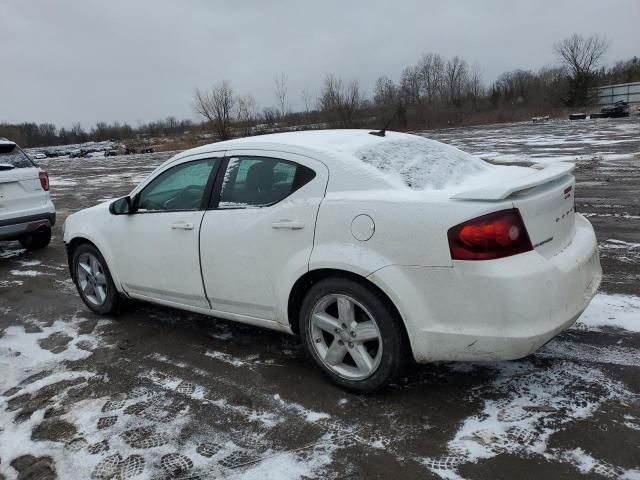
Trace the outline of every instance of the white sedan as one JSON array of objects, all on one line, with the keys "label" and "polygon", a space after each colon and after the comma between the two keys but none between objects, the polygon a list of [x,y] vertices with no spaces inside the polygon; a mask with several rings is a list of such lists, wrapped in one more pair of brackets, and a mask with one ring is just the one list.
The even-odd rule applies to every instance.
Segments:
[{"label": "white sedan", "polygon": [[515,359],[530,354],[573,323],[585,309],[599,286],[601,275],[596,239],[591,224],[575,211],[573,165],[558,163],[542,167],[495,166],[444,144],[413,135],[356,130],[282,133],[222,142],[185,151],[163,164],[126,197],[75,213],[66,219],[64,239],[68,252],[71,275],[85,304],[96,313],[106,314],[116,310],[122,298],[137,299],[299,335],[310,358],[336,384],[355,391],[373,391],[397,377],[406,361]]}]

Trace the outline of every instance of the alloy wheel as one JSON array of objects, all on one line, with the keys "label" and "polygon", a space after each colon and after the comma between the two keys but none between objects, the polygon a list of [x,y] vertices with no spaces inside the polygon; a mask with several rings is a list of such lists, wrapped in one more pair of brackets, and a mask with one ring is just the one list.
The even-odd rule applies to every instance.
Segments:
[{"label": "alloy wheel", "polygon": [[103,305],[107,298],[108,290],[107,280],[104,269],[98,258],[90,253],[82,253],[78,258],[76,272],[76,276],[78,284],[83,295],[90,303],[98,307]]},{"label": "alloy wheel", "polygon": [[372,375],[379,366],[382,356],[382,341],[380,331],[374,317],[368,312],[366,308],[350,296],[342,294],[331,294],[323,297],[317,302],[312,311],[309,332],[311,343],[320,361],[329,369],[345,379],[352,380],[362,380]]}]

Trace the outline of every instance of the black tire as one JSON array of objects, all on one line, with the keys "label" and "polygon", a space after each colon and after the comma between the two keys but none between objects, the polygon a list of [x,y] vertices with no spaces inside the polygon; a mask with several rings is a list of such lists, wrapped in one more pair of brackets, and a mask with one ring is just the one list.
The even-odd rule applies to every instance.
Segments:
[{"label": "black tire", "polygon": [[42,249],[49,245],[51,238],[51,228],[47,227],[46,229],[42,229],[41,231],[37,231],[25,236],[20,238],[19,241],[23,248],[30,250],[35,250]]},{"label": "black tire", "polygon": [[[403,372],[410,350],[401,320],[398,315],[377,292],[349,279],[337,277],[323,280],[313,285],[303,300],[299,316],[299,329],[305,351],[319,370],[340,387],[353,392],[362,393],[370,393],[395,380]],[[335,371],[342,366],[350,367],[346,364],[351,363],[357,368],[355,357],[351,357],[350,349],[359,347],[354,337],[355,345],[347,341],[349,334],[353,335],[354,331],[344,333],[351,328],[341,330],[343,350],[348,343],[347,354],[339,365],[331,367],[323,360],[318,350],[320,343],[326,347],[330,342],[318,338],[318,333],[326,338],[326,331],[319,330],[312,319],[313,312],[322,305],[329,304],[334,296],[338,298],[354,299],[356,313],[351,317],[374,321],[378,330],[373,349],[374,355],[380,347],[381,353],[370,374],[364,378],[352,379]],[[331,340],[332,346],[334,341],[339,341],[337,332]],[[338,301],[335,305],[328,308],[338,308]],[[355,324],[357,329],[358,320]]]},{"label": "black tire", "polygon": [[[72,251],[72,273],[74,282],[81,298],[87,307],[95,313],[104,315],[118,312],[123,305],[123,300],[120,296],[116,288],[111,275],[104,258],[96,247],[87,243],[82,243]],[[104,288],[104,300],[99,303],[95,302],[101,298],[96,292],[93,296],[84,291],[82,286],[83,280],[78,272],[80,261],[88,256],[91,256],[99,262],[99,270],[104,276],[103,283],[98,283],[94,280],[93,287],[95,292],[96,285]]]}]

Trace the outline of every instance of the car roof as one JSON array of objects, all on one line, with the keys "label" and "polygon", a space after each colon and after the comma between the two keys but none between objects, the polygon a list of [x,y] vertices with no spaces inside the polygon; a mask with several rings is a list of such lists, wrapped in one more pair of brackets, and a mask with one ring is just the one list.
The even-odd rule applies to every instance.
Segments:
[{"label": "car roof", "polygon": [[196,155],[233,150],[267,150],[304,155],[322,162],[335,174],[329,189],[335,191],[373,189],[404,188],[402,182],[383,173],[376,168],[363,162],[356,156],[356,152],[363,148],[400,139],[415,139],[417,136],[394,132],[387,132],[385,137],[370,135],[370,130],[348,129],[338,129],[334,130],[313,130],[279,133],[239,138],[206,145],[182,152],[166,162],[163,166]]},{"label": "car roof", "polygon": [[12,141],[5,139],[7,138],[1,137],[0,138],[0,144],[5,145],[16,145],[16,143]]},{"label": "car roof", "polygon": [[208,145],[184,152],[173,159],[178,160],[186,156],[233,150],[269,150],[303,155],[323,162],[332,173],[328,191],[344,191],[368,189],[388,189],[439,190],[457,185],[470,176],[488,172],[492,167],[480,159],[449,145],[417,135],[388,131],[384,136],[372,135],[370,130],[350,129],[335,130],[313,130],[281,133],[235,139]]},{"label": "car roof", "polygon": [[237,148],[248,149],[257,144],[271,146],[275,149],[289,146],[328,153],[353,155],[360,149],[394,140],[401,138],[414,138],[414,136],[397,132],[389,132],[383,137],[370,134],[371,130],[355,129],[335,129],[333,130],[313,130],[278,133],[239,138],[206,145],[184,152],[186,154],[206,153],[214,149],[218,151]]}]

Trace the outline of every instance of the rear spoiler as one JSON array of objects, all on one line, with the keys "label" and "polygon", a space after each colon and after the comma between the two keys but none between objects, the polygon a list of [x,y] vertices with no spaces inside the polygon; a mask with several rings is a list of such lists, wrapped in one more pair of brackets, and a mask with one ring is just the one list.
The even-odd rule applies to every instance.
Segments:
[{"label": "rear spoiler", "polygon": [[519,191],[547,183],[569,174],[575,169],[575,165],[571,163],[558,162],[550,164],[537,164],[529,167],[538,171],[506,183],[500,184],[469,190],[453,195],[451,199],[470,200],[502,200]]}]

